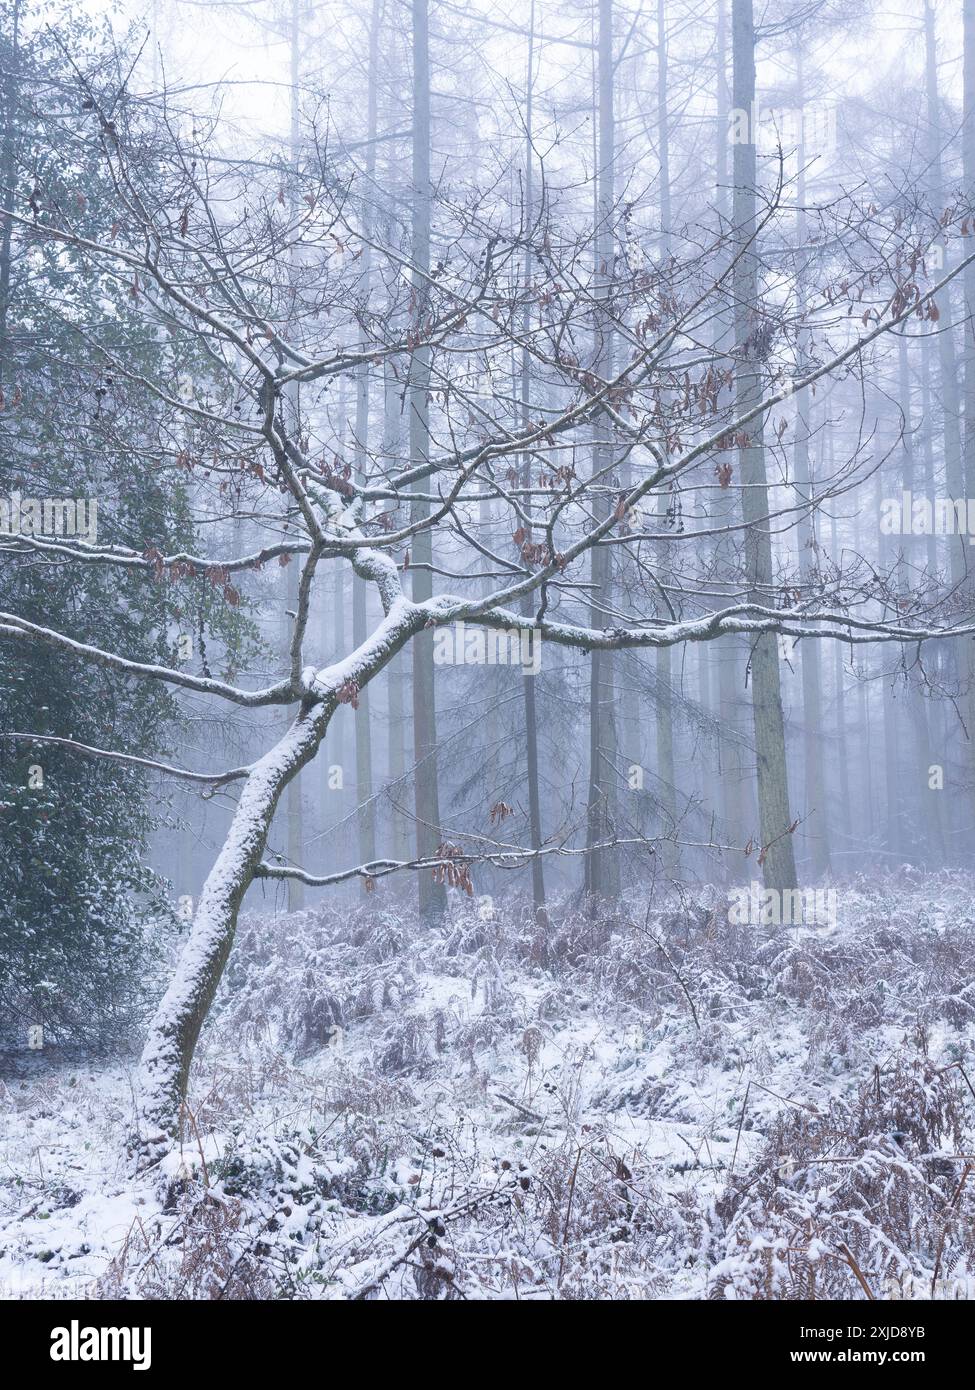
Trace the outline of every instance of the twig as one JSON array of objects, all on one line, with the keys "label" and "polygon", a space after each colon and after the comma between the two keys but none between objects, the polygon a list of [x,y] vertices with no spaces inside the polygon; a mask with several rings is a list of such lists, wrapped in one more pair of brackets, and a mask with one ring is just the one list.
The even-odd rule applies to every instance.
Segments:
[{"label": "twig", "polygon": [[737,1130],[735,1146],[730,1171],[733,1175],[735,1167],[743,1123],[748,1103],[751,1081],[746,1084],[746,1090],[743,1102]]},{"label": "twig", "polygon": [[942,1259],[944,1244],[947,1235],[948,1219],[959,1198],[965,1183],[973,1167],[971,1163],[966,1164],[947,1209],[940,1236],[932,1278],[931,1289],[932,1301],[935,1296],[936,1287]]},{"label": "twig", "polygon": [[546,1124],[545,1117],[523,1105],[504,1093],[500,1091],[496,1093],[497,1098],[503,1101],[515,1109],[528,1118],[540,1124]]},{"label": "twig", "polygon": [[844,1243],[839,1243],[838,1249],[842,1257],[849,1266],[863,1289],[869,1301],[877,1301],[872,1291],[850,1250]]},{"label": "twig", "polygon": [[574,1164],[569,1187],[565,1220],[563,1226],[557,1282],[557,1289],[561,1289],[564,1268],[565,1254],[578,1171],[584,1147],[579,1146]]}]

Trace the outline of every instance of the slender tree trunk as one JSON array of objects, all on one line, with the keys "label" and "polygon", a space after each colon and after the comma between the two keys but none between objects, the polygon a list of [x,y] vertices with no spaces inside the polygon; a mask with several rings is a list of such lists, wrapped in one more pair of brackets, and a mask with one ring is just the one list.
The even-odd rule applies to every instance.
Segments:
[{"label": "slender tree trunk", "polygon": [[[364,238],[362,261],[362,291],[368,313],[372,292],[372,204],[376,165],[377,94],[381,0],[373,0],[369,36],[367,116],[366,194],[362,215]],[[376,856],[375,809],[373,802],[373,764],[369,690],[362,690],[355,715],[356,779],[360,862],[371,862]],[[365,359],[357,370],[355,432],[355,475],[360,484],[365,482],[370,420],[370,365]],[[357,647],[365,640],[367,629],[367,584],[361,579],[353,576],[353,642]],[[370,344],[364,341],[361,346],[364,353]]]},{"label": "slender tree trunk", "polygon": [[[655,654],[658,683],[658,697],[656,707],[656,791],[661,803],[661,827],[666,838],[661,846],[660,863],[665,873],[673,877],[679,872],[679,852],[676,838],[677,824],[677,802],[672,682],[672,647],[660,647]],[[659,160],[660,246],[662,262],[667,263],[671,254],[671,214],[667,45],[665,0],[657,0],[656,30],[657,48],[657,136]],[[659,582],[664,585],[668,584],[672,565],[671,545],[662,541],[658,548]],[[661,530],[668,525],[668,499],[662,495],[658,508]]]},{"label": "slender tree trunk", "polygon": [[[803,838],[810,851],[810,869],[818,881],[830,872],[829,826],[823,753],[822,670],[822,643],[814,640],[801,643],[805,812]],[[811,473],[809,442],[812,410],[808,392],[803,391],[796,396],[796,434],[794,457],[796,491],[801,502],[809,504],[815,492]],[[797,318],[803,334],[806,314],[805,267],[803,259],[807,243],[805,145],[800,135],[798,155],[796,234],[800,259],[797,280]],[[799,516],[797,527],[800,575],[805,588],[813,587],[819,575],[818,551],[813,512],[804,509]],[[805,101],[801,39],[796,50],[798,108],[802,111]],[[798,346],[798,372],[804,375],[808,368],[805,338],[801,337]]]},{"label": "slender tree trunk", "polygon": [[[923,472],[925,495],[933,498],[937,492],[934,441],[934,392],[932,386],[932,346],[929,338],[923,337],[920,344],[920,371],[922,420],[920,433],[923,444]],[[942,751],[932,761],[944,764],[947,740],[946,709],[944,700],[930,701],[928,727],[935,748]],[[932,529],[926,538],[926,567],[932,583],[937,585],[939,591],[944,592],[944,570],[946,564],[941,543]],[[945,669],[947,659],[952,660],[946,651],[946,644],[932,643],[928,648],[925,659],[925,667],[935,683],[943,686],[950,677]],[[945,819],[942,814],[942,828],[945,850],[945,862],[949,862],[948,834]]]},{"label": "slender tree trunk", "polygon": [[[964,474],[968,499],[975,498],[975,265],[967,265],[963,273],[964,319]],[[963,191],[968,200],[975,199],[975,0],[963,0],[963,116],[962,137]],[[967,691],[969,777],[975,781],[975,642],[965,643]],[[972,580],[969,575],[967,585],[971,602]]]},{"label": "slender tree trunk", "polygon": [[[739,637],[728,635],[720,637],[715,645],[716,680],[721,733],[717,745],[723,831],[729,842],[743,847],[750,834],[746,830],[749,799],[741,735],[740,705],[744,686],[743,644]],[[716,43],[716,87],[717,139],[715,151],[716,181],[716,204],[720,237],[728,237],[732,218],[728,161],[729,121],[731,98],[727,79],[728,57],[726,0],[718,0]],[[738,569],[733,540],[729,537],[717,541],[715,563],[719,584],[727,590],[727,602],[734,602],[738,595]],[[713,509],[716,524],[733,525],[739,509],[732,488],[716,496]],[[728,352],[733,334],[729,317],[718,314],[715,320],[715,348]],[[714,279],[724,270],[727,258],[722,245],[721,262],[716,268]]]},{"label": "slender tree trunk", "polygon": [[[589,773],[585,886],[594,909],[597,898],[615,898],[619,887],[619,856],[617,850],[594,848],[611,837],[614,830],[613,806],[616,775],[614,662],[610,652],[591,652],[589,716]],[[614,353],[609,299],[612,292],[614,245],[613,230],[615,139],[613,41],[613,0],[599,0],[598,79],[598,154],[596,180],[595,288],[597,297],[605,301],[595,312],[596,372],[603,380],[611,374]],[[608,622],[603,608],[611,598],[611,563],[609,547],[596,547],[591,551],[591,577],[593,600],[590,616],[591,625],[603,628]],[[608,515],[611,479],[612,446],[604,442],[608,423],[599,419],[594,424],[593,473],[599,478],[595,516],[600,521]]]},{"label": "slender tree trunk", "polygon": [[[3,126],[0,144],[0,206],[11,209],[16,206],[15,167],[19,73],[19,25],[21,0],[14,0],[10,15],[11,22],[10,69],[3,80]],[[0,219],[0,388],[5,384],[7,377],[8,340],[8,323],[12,266],[12,218],[6,217]]]},{"label": "slender tree trunk", "polygon": [[[937,338],[943,424],[945,488],[952,500],[966,497],[965,470],[962,443],[959,380],[951,290],[949,285],[936,297],[939,319]],[[925,31],[925,74],[929,153],[928,161],[931,205],[939,212],[946,204],[941,148],[944,138],[940,107],[934,5],[926,0],[924,13]],[[943,648],[944,658],[964,703],[968,704],[972,694],[972,642],[953,642]],[[961,588],[966,582],[967,560],[964,537],[948,537],[948,558],[950,581],[953,588]],[[975,729],[969,729],[966,741],[966,762],[970,768],[975,752]],[[939,241],[947,269],[948,245],[943,236]],[[965,294],[967,290],[969,271],[965,271]],[[975,422],[969,421],[969,427],[975,428]]]},{"label": "slender tree trunk", "polygon": [[[290,158],[295,177],[293,203],[298,201],[297,179],[300,154],[300,115],[299,92],[301,40],[299,0],[291,0],[289,32],[290,60]],[[302,790],[299,779],[295,776],[288,784],[286,807],[288,860],[295,865],[302,866],[304,850],[304,824]],[[285,571],[285,602],[284,607],[285,659],[289,661],[290,643],[293,620],[289,615],[297,611],[300,565],[293,560]],[[304,887],[299,881],[292,879],[287,882],[287,902],[289,911],[300,911],[304,905]],[[299,388],[296,384],[287,391],[288,406],[296,433],[300,432],[298,428],[300,413]]]},{"label": "slender tree trunk", "polygon": [[[836,824],[842,845],[848,850],[851,844],[850,791],[847,734],[847,715],[846,686],[844,676],[844,646],[839,640],[830,644],[832,648],[836,754],[838,770],[839,802],[836,808]],[[841,544],[839,538],[836,518],[834,514],[830,521],[830,543],[835,565],[839,567],[841,560]]]},{"label": "slender tree trunk", "polygon": [[[766,887],[781,891],[797,888],[793,846],[777,638],[765,633],[754,641],[751,658],[752,702],[756,745],[760,826]],[[734,272],[736,367],[736,409],[743,414],[762,400],[763,376],[761,347],[762,307],[759,296],[759,263],[755,242],[757,181],[755,131],[749,128],[748,140],[734,145],[734,221],[739,253]],[[746,579],[750,601],[774,606],[772,544],[768,523],[762,520],[770,511],[761,416],[749,426],[750,443],[739,451],[745,536]],[[752,0],[733,0],[733,97],[735,108],[749,113],[749,126],[755,102],[755,40]]]},{"label": "slender tree trunk", "polygon": [[[964,316],[964,383],[965,421],[964,440],[965,476],[968,498],[975,498],[975,264],[969,264],[963,272]],[[964,194],[970,200],[975,199],[975,0],[963,0],[963,85],[962,172]]]},{"label": "slender tree trunk", "polygon": [[[529,806],[529,832],[531,849],[540,850],[543,841],[539,777],[538,728],[534,672],[524,671],[522,677],[526,741],[526,770]],[[529,22],[526,95],[525,186],[525,217],[530,229],[535,216],[534,197],[533,105],[535,0],[531,0]],[[527,344],[531,327],[530,298],[532,259],[529,239],[526,243],[524,274],[525,300],[522,321],[523,345],[520,366],[521,425],[526,431],[530,425],[531,405],[531,359]],[[531,862],[533,907],[536,920],[544,923],[547,918],[543,860],[536,856]],[[526,453],[523,459],[523,482],[526,489],[531,488],[531,455]],[[531,596],[526,596],[521,610],[528,616],[532,610]],[[531,495],[526,500],[526,514],[531,515]]]},{"label": "slender tree trunk", "polygon": [[[412,0],[412,50],[413,54],[412,217],[413,296],[417,331],[422,331],[429,295],[431,220],[430,131],[430,82],[428,0]],[[434,856],[441,841],[437,752],[437,731],[432,632],[426,631],[413,643],[413,711],[415,775],[416,856]],[[414,467],[427,461],[429,449],[429,399],[432,350],[422,343],[412,352],[410,368],[410,455]],[[425,527],[414,538],[413,557],[416,566],[412,573],[413,601],[421,602],[433,596],[431,529]],[[446,911],[446,888],[427,871],[417,875],[420,917],[431,922],[441,919]],[[430,514],[430,503],[418,498],[411,502],[411,523],[422,523]],[[430,484],[423,480],[416,490],[425,492]]]},{"label": "slender tree trunk", "polygon": [[[950,497],[957,498],[965,496],[961,440],[956,349],[949,288],[945,288],[937,298],[940,317],[937,336],[944,423],[945,483]],[[926,77],[926,99],[929,134],[929,163],[932,205],[938,211],[945,205],[945,195],[941,155],[942,129],[938,86],[934,7],[930,0],[925,2]],[[959,545],[950,547],[953,583],[963,579],[963,556]],[[947,246],[943,238],[939,243],[947,254]]]},{"label": "slender tree trunk", "polygon": [[[915,801],[918,808],[919,831],[926,839],[928,849],[927,862],[944,863],[945,851],[941,811],[941,792],[928,787],[928,771],[931,764],[931,744],[927,705],[917,671],[908,671],[908,709],[914,733],[916,758],[915,771],[917,790]],[[913,493],[915,485],[915,465],[914,442],[916,425],[913,416],[907,338],[901,334],[898,339],[898,395],[905,417],[902,484],[905,491]],[[905,535],[900,538],[902,553],[897,589],[907,594],[926,565],[923,539]],[[903,651],[908,667],[912,653]]]},{"label": "slender tree trunk", "polygon": [[[326,746],[325,803],[328,818],[340,829],[338,835],[330,837],[329,846],[336,870],[352,850],[345,844],[342,828],[352,805],[351,785],[354,751],[352,744],[354,713],[350,705],[343,705],[330,722]],[[351,579],[343,562],[334,561],[331,594],[331,630],[325,634],[324,647],[332,660],[339,660],[345,652],[351,635],[350,622],[349,584]],[[349,387],[347,378],[343,376],[338,389],[339,455],[346,458],[350,445],[349,412]]]},{"label": "slender tree trunk", "polygon": [[[860,648],[859,666],[855,670],[857,681],[857,702],[860,732],[859,737],[863,752],[863,768],[861,812],[858,821],[861,832],[871,845],[875,845],[876,815],[876,805],[870,698],[868,649]],[[859,510],[855,510],[852,517],[853,543],[854,553],[858,556],[863,555]],[[851,647],[851,667],[854,667],[854,653],[857,649]],[[833,460],[831,456],[829,471],[831,477],[834,471]]]},{"label": "slender tree trunk", "polygon": [[[920,370],[921,390],[921,423],[920,434],[923,444],[924,484],[926,496],[933,497],[936,490],[934,456],[934,420],[931,385],[930,342],[928,338],[923,338],[920,345],[921,366]],[[926,539],[926,565],[932,581],[938,580],[940,561],[937,537],[932,528]]]},{"label": "slender tree trunk", "polygon": [[[287,842],[287,855],[289,862],[299,867],[303,866],[304,844],[304,824],[302,790],[298,778],[289,781],[286,802]],[[293,559],[285,572],[285,611],[284,622],[286,660],[290,660],[290,642],[294,621],[289,615],[297,611],[300,565]],[[298,911],[304,907],[304,887],[299,881],[291,879],[287,885],[287,903],[289,912]]]},{"label": "slender tree trunk", "polygon": [[[902,802],[899,794],[897,756],[899,743],[898,712],[896,697],[896,676],[882,670],[882,699],[885,803],[884,810],[884,841],[890,865],[894,866],[902,857],[903,851],[901,829]],[[879,539],[879,566],[882,574],[890,575],[896,593],[897,566],[890,538],[881,532]],[[876,504],[876,515],[881,516],[881,502],[885,493],[883,464],[875,472]],[[888,610],[884,615],[888,620],[897,614]]]},{"label": "slender tree trunk", "polygon": [[[387,670],[388,721],[387,769],[392,801],[390,812],[393,856],[402,860],[410,857],[411,839],[409,819],[404,808],[408,791],[406,748],[412,742],[411,719],[405,692],[410,665],[404,654],[391,662]],[[391,364],[387,362],[384,377],[384,454],[401,465],[405,446],[401,413],[400,386]]]}]

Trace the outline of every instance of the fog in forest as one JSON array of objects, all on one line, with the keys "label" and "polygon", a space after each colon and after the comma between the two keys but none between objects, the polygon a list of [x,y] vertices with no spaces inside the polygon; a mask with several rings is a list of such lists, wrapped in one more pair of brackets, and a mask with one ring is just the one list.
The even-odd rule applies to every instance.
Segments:
[{"label": "fog in forest", "polygon": [[0,33],[0,870],[9,897],[0,932],[0,1296],[195,1299],[969,1299],[975,1289],[973,847],[975,831],[975,0],[227,0],[136,3],[6,0]]}]

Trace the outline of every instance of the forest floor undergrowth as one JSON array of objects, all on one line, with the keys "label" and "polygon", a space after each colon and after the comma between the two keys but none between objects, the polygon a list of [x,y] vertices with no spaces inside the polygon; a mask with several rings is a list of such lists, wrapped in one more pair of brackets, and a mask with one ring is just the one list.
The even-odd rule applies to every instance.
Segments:
[{"label": "forest floor undergrowth", "polygon": [[156,1168],[133,1178],[125,1148],[134,1113],[134,1062],[96,1062],[27,1053],[5,1056],[0,1073],[0,1297],[390,1299],[938,1298],[975,1298],[975,879],[907,871],[838,885],[836,925],[795,929],[734,925],[720,893],[649,913],[636,894],[605,920],[564,909],[542,930],[525,909],[456,900],[443,930],[420,929],[407,908],[377,903],[242,920],[228,975],[196,1060],[183,1142]]}]

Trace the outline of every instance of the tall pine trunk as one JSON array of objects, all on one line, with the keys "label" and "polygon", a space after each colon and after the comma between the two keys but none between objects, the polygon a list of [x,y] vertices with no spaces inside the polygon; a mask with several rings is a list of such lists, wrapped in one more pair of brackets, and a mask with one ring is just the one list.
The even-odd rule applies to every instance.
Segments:
[{"label": "tall pine trunk", "polygon": [[[747,140],[734,144],[734,225],[738,254],[734,269],[736,410],[741,414],[755,407],[763,397],[763,324],[759,288],[759,258],[755,243],[757,166],[752,114],[755,109],[755,38],[752,0],[733,0],[732,19],[733,55],[733,101],[736,109],[748,113]],[[751,648],[752,703],[756,749],[760,831],[766,888],[782,891],[797,888],[790,811],[785,737],[777,640],[774,634],[761,634]],[[748,425],[749,444],[739,450],[745,542],[746,586],[750,601],[774,608],[772,542],[767,516],[769,508],[762,416]]]},{"label": "tall pine trunk", "polygon": [[[414,329],[421,334],[429,300],[431,220],[430,129],[430,82],[428,0],[412,0],[413,106],[412,159],[412,234]],[[416,839],[417,857],[429,857],[435,854],[441,841],[437,752],[437,730],[432,631],[423,631],[412,645]],[[432,350],[421,342],[411,354],[409,399],[410,413],[409,429],[411,465],[421,466],[429,456],[429,403]],[[413,601],[420,603],[433,596],[431,528],[423,528],[414,538],[412,574]],[[446,909],[446,888],[428,871],[417,873],[419,916],[430,923],[442,919]],[[423,523],[430,515],[430,503],[420,497],[411,502],[411,524]],[[416,490],[426,492],[430,483],[422,479]]]},{"label": "tall pine trunk", "polygon": [[[289,25],[290,89],[290,156],[294,179],[292,195],[293,214],[299,201],[298,182],[300,150],[300,115],[299,92],[301,40],[299,0],[291,0]],[[303,866],[304,846],[304,823],[302,791],[299,778],[295,777],[289,782],[286,799],[287,855],[292,865]],[[293,619],[288,615],[297,613],[300,566],[294,558],[284,571],[284,604],[283,629],[285,662],[289,660]],[[298,880],[292,879],[287,882],[287,903],[289,912],[299,911],[304,905],[304,887]],[[287,390],[287,402],[291,418],[291,427],[299,437],[300,408],[299,389],[297,384]]]},{"label": "tall pine trunk", "polygon": [[[368,314],[372,293],[372,202],[376,168],[377,94],[381,0],[374,0],[370,20],[367,107],[366,195],[362,215],[364,237],[362,261],[362,297]],[[359,862],[371,862],[376,856],[375,811],[373,800],[373,766],[370,694],[368,689],[361,691],[355,713],[356,791],[358,809]],[[371,374],[369,362],[364,359],[357,370],[354,456],[356,480],[362,485],[366,480],[370,421]],[[353,642],[357,647],[367,638],[367,583],[356,575],[353,579]],[[371,344],[363,340],[361,348],[365,353]]]},{"label": "tall pine trunk", "polygon": [[[656,653],[657,693],[656,716],[656,790],[661,806],[660,826],[665,838],[661,843],[660,862],[664,873],[673,878],[679,870],[679,852],[677,842],[677,803],[672,678],[672,647],[660,647]],[[657,134],[659,161],[660,250],[662,263],[667,264],[671,254],[672,216],[671,212],[666,14],[664,0],[657,0],[656,32],[657,42]],[[665,587],[668,583],[673,561],[670,544],[661,541],[658,548],[659,582]],[[668,523],[668,499],[662,495],[658,508],[660,528],[664,529]]]},{"label": "tall pine trunk", "polygon": [[[616,787],[615,689],[613,653],[598,650],[591,653],[589,712],[589,778],[587,812],[587,845],[585,886],[594,908],[597,898],[615,898],[619,889],[619,855],[616,849],[596,848],[614,833],[613,805]],[[595,213],[595,371],[604,380],[612,373],[614,356],[610,298],[612,292],[614,247],[613,229],[615,141],[613,38],[613,0],[599,0],[598,77],[598,142]],[[611,486],[612,445],[606,442],[608,422],[597,419],[594,425],[593,473],[598,479],[594,515],[598,522],[608,516]],[[609,547],[596,546],[591,551],[592,606],[590,612],[591,626],[602,628],[609,623],[603,606],[609,603],[612,576]]]},{"label": "tall pine trunk", "polygon": [[[522,677],[526,742],[526,773],[528,790],[530,847],[537,852],[542,844],[541,801],[539,773],[538,726],[534,672],[525,670]],[[525,218],[528,228],[532,227],[535,215],[534,197],[533,103],[535,0],[531,0],[527,57],[525,167]],[[520,366],[521,425],[524,430],[529,429],[531,410],[531,375],[528,342],[531,328],[530,293],[532,275],[531,236],[526,241],[523,282],[525,298],[522,321],[523,343]],[[543,860],[536,854],[531,863],[532,899],[536,921],[545,922],[547,916]],[[523,461],[523,484],[526,489],[526,516],[531,516],[531,454],[526,452]],[[527,617],[532,609],[532,597],[526,594],[522,608]]]},{"label": "tall pine trunk", "polygon": [[[724,635],[713,644],[720,727],[718,742],[718,766],[721,797],[720,810],[726,841],[743,847],[749,835],[746,829],[750,797],[744,760],[740,708],[741,694],[744,687],[742,641],[738,636]],[[722,242],[731,224],[732,211],[729,186],[728,149],[731,102],[727,78],[728,57],[726,0],[718,0],[716,39],[716,84],[717,140],[715,149],[716,205],[722,249],[713,277],[716,281],[728,263]],[[737,564],[733,539],[729,536],[717,541],[715,559],[718,584],[729,603],[738,600]],[[734,525],[738,510],[732,489],[719,493],[713,505],[715,524]],[[715,345],[722,353],[729,350],[732,326],[724,314],[715,315]]]},{"label": "tall pine trunk", "polygon": [[[14,0],[10,16],[11,21],[10,70],[3,75],[3,125],[0,140],[0,205],[11,210],[16,206],[15,171],[18,85],[19,77],[19,28],[21,0]],[[12,218],[4,217],[0,222],[0,388],[4,385],[6,377],[11,274],[12,268]]]},{"label": "tall pine trunk", "polygon": [[[816,639],[801,644],[805,813],[802,839],[809,848],[811,871],[818,881],[830,871],[829,827],[823,749],[822,672],[822,644]],[[808,507],[815,492],[810,462],[811,401],[807,390],[796,396],[795,486],[800,499]],[[804,141],[800,135],[798,156],[796,232],[799,258],[797,280],[797,317],[802,334],[806,315],[805,253],[808,233],[806,215],[806,151]],[[800,577],[806,590],[813,586],[819,575],[818,553],[814,513],[806,509],[800,512],[797,527]],[[802,112],[805,102],[801,39],[797,49],[797,107]],[[805,338],[799,337],[797,368],[803,376],[809,367]]]},{"label": "tall pine trunk", "polygon": [[[914,734],[916,759],[914,771],[917,793],[914,799],[918,810],[919,831],[924,837],[927,849],[926,860],[936,866],[945,862],[945,849],[941,810],[941,790],[931,790],[928,784],[929,769],[932,763],[931,742],[927,705],[918,671],[911,667],[912,653],[906,649],[903,654],[908,672],[908,709]],[[905,415],[902,484],[904,490],[913,494],[915,485],[914,424],[911,396],[911,378],[908,359],[908,340],[903,334],[898,337],[898,396]],[[902,551],[897,591],[909,594],[918,574],[924,570],[924,539],[906,535],[900,538]]]}]

